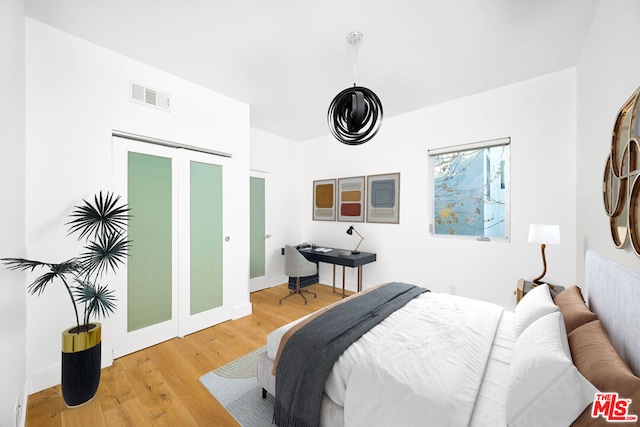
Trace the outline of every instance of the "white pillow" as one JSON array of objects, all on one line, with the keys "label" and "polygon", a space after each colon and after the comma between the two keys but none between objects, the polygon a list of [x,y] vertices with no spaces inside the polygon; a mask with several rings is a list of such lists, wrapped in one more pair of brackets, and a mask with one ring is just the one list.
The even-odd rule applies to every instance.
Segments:
[{"label": "white pillow", "polygon": [[547,315],[533,322],[516,341],[509,370],[506,404],[508,426],[569,426],[595,398],[596,388],[578,372],[571,359],[564,321],[560,312]]},{"label": "white pillow", "polygon": [[547,284],[543,284],[535,287],[524,296],[516,306],[515,311],[515,332],[517,337],[531,324],[536,320],[548,314],[559,311],[559,307],[555,305],[552,299],[549,288]]}]

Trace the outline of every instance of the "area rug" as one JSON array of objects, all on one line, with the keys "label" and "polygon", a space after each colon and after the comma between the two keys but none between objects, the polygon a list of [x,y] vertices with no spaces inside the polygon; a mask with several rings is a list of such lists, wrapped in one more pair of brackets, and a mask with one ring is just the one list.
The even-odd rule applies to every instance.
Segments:
[{"label": "area rug", "polygon": [[202,376],[199,380],[208,390],[243,427],[252,427],[271,426],[272,422],[274,403],[274,398],[269,393],[266,399],[262,399],[262,389],[257,380],[257,358],[260,353],[266,351],[266,347],[262,347]]}]

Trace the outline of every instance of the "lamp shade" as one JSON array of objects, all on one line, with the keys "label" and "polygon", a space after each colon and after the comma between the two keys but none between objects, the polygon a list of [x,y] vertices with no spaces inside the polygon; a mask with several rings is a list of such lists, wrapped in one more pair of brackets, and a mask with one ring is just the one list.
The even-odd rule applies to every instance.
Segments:
[{"label": "lamp shade", "polygon": [[346,231],[347,234],[349,235],[353,235],[353,233],[357,234],[360,238],[360,241],[356,247],[352,252],[354,254],[359,254],[358,248],[364,239],[364,237],[351,225]]},{"label": "lamp shade", "polygon": [[560,236],[559,225],[531,224],[529,230],[528,243],[536,243],[550,245],[556,244],[560,244]]}]

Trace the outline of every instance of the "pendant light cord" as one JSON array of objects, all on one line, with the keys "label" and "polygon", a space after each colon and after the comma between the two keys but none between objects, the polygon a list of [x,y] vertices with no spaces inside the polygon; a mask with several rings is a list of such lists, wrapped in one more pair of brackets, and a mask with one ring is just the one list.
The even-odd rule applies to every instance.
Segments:
[{"label": "pendant light cord", "polygon": [[354,71],[354,85],[352,86],[356,87],[357,77],[357,67],[358,47],[358,43],[355,43],[355,52],[353,65]]}]

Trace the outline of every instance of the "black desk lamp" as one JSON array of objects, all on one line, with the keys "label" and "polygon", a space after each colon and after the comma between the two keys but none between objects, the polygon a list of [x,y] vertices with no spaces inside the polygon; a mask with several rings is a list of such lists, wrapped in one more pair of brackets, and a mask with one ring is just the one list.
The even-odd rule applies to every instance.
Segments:
[{"label": "black desk lamp", "polygon": [[361,239],[360,241],[356,247],[352,252],[352,254],[359,254],[358,248],[362,242],[364,238],[361,234],[357,232],[353,226],[351,226],[347,229],[346,233],[350,235],[353,235],[354,231]]}]

